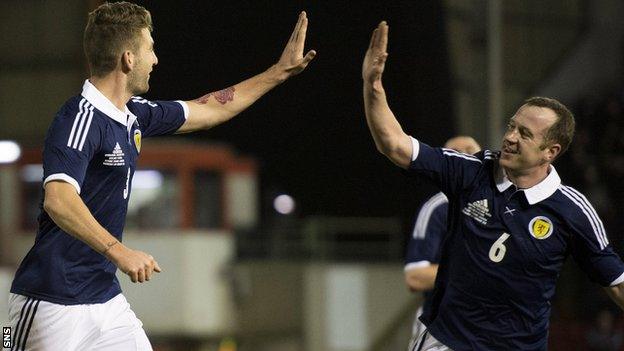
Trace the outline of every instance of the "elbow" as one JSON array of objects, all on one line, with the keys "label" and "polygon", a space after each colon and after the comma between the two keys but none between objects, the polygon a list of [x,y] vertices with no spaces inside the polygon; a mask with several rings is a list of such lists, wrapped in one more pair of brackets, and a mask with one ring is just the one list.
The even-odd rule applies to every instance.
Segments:
[{"label": "elbow", "polygon": [[[406,147],[409,145],[405,142],[410,138],[400,129],[387,129],[383,130],[379,130],[375,138],[374,138],[377,150],[384,155],[392,159],[400,157],[406,152]],[[409,146],[411,152],[411,143],[410,141]]]},{"label": "elbow", "polygon": [[399,147],[399,143],[394,141],[392,138],[380,138],[380,139],[376,144],[377,151],[386,156],[390,158],[394,155],[398,153]]},{"label": "elbow", "polygon": [[58,200],[56,199],[51,196],[46,196],[43,203],[43,207],[44,211],[50,215],[50,217],[55,217],[58,207]]},{"label": "elbow", "polygon": [[390,152],[390,147],[386,144],[384,142],[380,141],[375,143],[377,151],[382,154],[387,156],[387,153]]},{"label": "elbow", "polygon": [[391,162],[400,167],[405,169],[408,168],[411,161],[411,155],[408,155],[406,150],[397,142],[392,143],[387,143],[383,145],[377,145],[378,151],[388,158]]},{"label": "elbow", "polygon": [[58,196],[46,194],[43,203],[43,208],[46,213],[54,220],[60,216],[63,206],[61,199]]}]

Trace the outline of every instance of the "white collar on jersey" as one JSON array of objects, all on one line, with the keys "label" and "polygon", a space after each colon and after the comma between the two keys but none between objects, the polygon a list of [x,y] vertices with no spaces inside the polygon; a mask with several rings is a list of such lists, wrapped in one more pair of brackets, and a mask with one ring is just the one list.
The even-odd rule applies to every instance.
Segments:
[{"label": "white collar on jersey", "polygon": [[[125,107],[125,111],[121,111],[87,79],[83,85],[82,96],[86,99],[96,108],[112,119],[124,125],[125,126],[132,125],[136,119],[136,116]],[[127,119],[131,120],[129,125]]]},{"label": "white collar on jersey", "polygon": [[[553,165],[549,165],[549,173],[546,178],[534,186],[523,190],[523,191],[530,206],[546,199],[555,193],[561,183],[561,180]],[[502,167],[498,167],[496,178],[496,185],[499,192],[502,192],[508,189],[513,183],[510,181]]]}]

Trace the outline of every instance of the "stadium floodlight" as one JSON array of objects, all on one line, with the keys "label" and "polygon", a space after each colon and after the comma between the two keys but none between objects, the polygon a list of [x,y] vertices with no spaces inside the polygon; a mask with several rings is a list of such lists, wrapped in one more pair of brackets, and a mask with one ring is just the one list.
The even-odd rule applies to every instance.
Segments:
[{"label": "stadium floodlight", "polygon": [[295,200],[290,196],[285,194],[281,194],[276,197],[273,202],[274,208],[277,212],[281,214],[286,215],[293,213],[295,209]]},{"label": "stadium floodlight", "polygon": [[9,140],[0,140],[0,164],[7,164],[12,163],[19,159],[21,155],[21,148],[17,142]]},{"label": "stadium floodlight", "polygon": [[164,181],[164,177],[162,173],[156,170],[137,170],[134,175],[132,185],[133,189],[157,189],[161,187]]}]

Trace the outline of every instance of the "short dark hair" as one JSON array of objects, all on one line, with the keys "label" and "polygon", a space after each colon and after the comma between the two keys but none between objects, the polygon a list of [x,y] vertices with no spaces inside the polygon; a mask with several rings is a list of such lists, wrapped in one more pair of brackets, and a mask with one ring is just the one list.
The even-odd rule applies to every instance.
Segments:
[{"label": "short dark hair", "polygon": [[562,155],[568,148],[572,141],[575,130],[575,121],[573,113],[563,104],[556,99],[544,97],[532,97],[524,101],[524,105],[547,108],[551,109],[557,115],[557,120],[547,131],[542,149],[554,143],[559,143],[561,146],[561,151],[558,156]]},{"label": "short dark hair", "polygon": [[150,12],[141,6],[127,2],[118,2],[114,3],[104,3],[90,13],[88,19],[83,38],[84,50],[92,75],[97,76],[102,76],[114,70],[123,51],[128,49],[137,50],[139,43],[139,39],[142,29],[146,28],[151,32],[153,27]]}]

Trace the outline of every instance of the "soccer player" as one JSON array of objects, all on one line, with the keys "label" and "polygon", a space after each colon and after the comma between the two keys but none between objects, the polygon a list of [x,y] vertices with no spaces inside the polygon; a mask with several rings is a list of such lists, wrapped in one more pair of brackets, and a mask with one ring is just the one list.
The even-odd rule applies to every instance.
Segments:
[{"label": "soccer player", "polygon": [[528,99],[510,119],[502,140],[501,151],[483,151],[473,156],[430,146],[411,137],[404,132],[388,105],[382,82],[382,75],[387,57],[388,25],[382,21],[373,33],[362,67],[364,102],[367,122],[378,150],[394,163],[412,173],[432,180],[449,199],[448,232],[442,246],[441,257],[430,310],[420,318],[427,328],[413,342],[410,349],[419,351],[470,350],[488,351],[511,350],[546,350],[551,298],[554,294],[556,280],[567,256],[571,254],[592,280],[603,286],[610,297],[624,310],[624,263],[610,245],[602,223],[587,199],[578,191],[562,184],[552,162],[569,147],[574,131],[574,118],[566,107],[554,99],[538,97]]},{"label": "soccer player", "polygon": [[9,319],[15,335],[13,350],[106,350],[115,351],[152,349],[140,322],[130,308],[121,291],[115,273],[118,268],[134,282],[142,283],[150,280],[161,268],[155,259],[147,253],[127,247],[121,242],[132,179],[140,152],[142,138],[207,129],[231,119],[271,89],[305,69],[316,53],[312,50],[303,55],[308,20],[305,12],[301,12],[295,27],[278,62],[262,73],[226,89],[205,95],[193,101],[149,101],[138,96],[148,91],[150,74],[158,61],[154,49],[151,15],[144,7],[125,2],[103,4],[90,13],[84,34],[84,47],[91,73],[80,94],[69,99],[59,110],[48,131],[43,152],[44,192],[38,232],[33,246],[18,268],[12,285],[9,306]]},{"label": "soccer player", "polygon": [[[404,276],[406,284],[411,291],[423,293],[423,304],[418,308],[412,331],[412,336],[419,335],[425,328],[418,318],[424,311],[431,309],[431,294],[437,273],[440,256],[439,248],[447,229],[448,200],[444,193],[439,192],[426,201],[419,210],[408,246],[404,271]],[[473,138],[465,136],[459,136],[449,139],[443,147],[467,154],[474,154],[481,149],[479,145]]]}]

